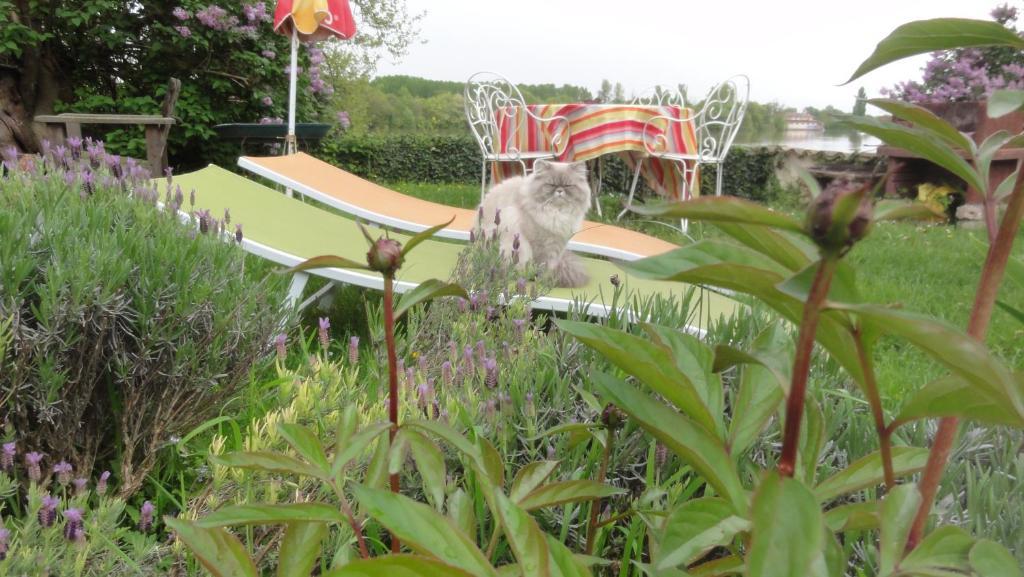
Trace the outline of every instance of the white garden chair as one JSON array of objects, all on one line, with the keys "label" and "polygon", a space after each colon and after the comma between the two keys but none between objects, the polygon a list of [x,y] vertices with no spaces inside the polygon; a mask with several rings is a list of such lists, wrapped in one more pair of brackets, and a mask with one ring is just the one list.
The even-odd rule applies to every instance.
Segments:
[{"label": "white garden chair", "polygon": [[[683,178],[683,188],[681,199],[685,200],[689,198],[701,166],[717,165],[715,196],[721,196],[724,162],[744,117],[749,95],[749,79],[743,75],[737,75],[726,80],[710,90],[700,110],[696,115],[677,118],[667,115],[659,115],[648,120],[642,133],[646,152],[649,157],[672,161],[672,165],[679,171]],[[696,150],[683,153],[667,149],[665,136],[671,123],[696,123]],[[637,163],[632,185],[625,209],[619,214],[620,218],[628,209],[634,198],[643,159]],[[655,124],[659,130],[649,130],[650,124]],[[687,227],[685,220],[681,222],[684,232]]]},{"label": "white garden chair", "polygon": [[[464,97],[465,112],[469,126],[481,149],[482,156],[481,171],[481,200],[486,192],[488,163],[518,163],[526,175],[537,160],[555,160],[565,151],[569,138],[569,122],[564,116],[539,117],[528,109],[522,95],[516,86],[499,74],[488,72],[478,72],[470,77],[465,86]],[[550,135],[547,150],[520,150],[516,139],[526,131],[527,123],[532,121],[542,125],[551,125],[545,132]]]}]

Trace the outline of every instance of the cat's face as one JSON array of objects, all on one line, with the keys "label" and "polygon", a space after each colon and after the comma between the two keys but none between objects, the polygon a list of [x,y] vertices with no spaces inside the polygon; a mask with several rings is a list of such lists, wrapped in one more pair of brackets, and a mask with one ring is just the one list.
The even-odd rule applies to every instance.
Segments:
[{"label": "cat's face", "polygon": [[572,163],[564,163],[545,162],[537,164],[535,171],[530,179],[528,190],[532,201],[536,204],[556,209],[563,209],[572,208],[585,210],[589,203],[590,197],[590,191],[586,176],[586,166],[584,162]]}]

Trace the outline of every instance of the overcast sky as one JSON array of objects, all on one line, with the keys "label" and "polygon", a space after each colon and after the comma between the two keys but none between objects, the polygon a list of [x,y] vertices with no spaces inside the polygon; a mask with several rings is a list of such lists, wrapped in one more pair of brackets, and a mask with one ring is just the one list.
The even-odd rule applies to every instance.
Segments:
[{"label": "overcast sky", "polygon": [[905,60],[874,72],[848,86],[838,87],[890,31],[906,21],[939,17],[964,17],[986,19],[998,0],[776,0],[770,1],[692,0],[406,0],[411,13],[426,12],[421,24],[421,44],[413,45],[401,62],[382,61],[377,74],[408,74],[434,79],[463,81],[479,70],[498,71],[517,83],[566,83],[585,86],[596,92],[603,78],[623,83],[627,96],[653,85],[687,84],[692,95],[701,95],[717,81],[741,72],[751,78],[751,99],[762,102],[776,101],[794,107],[833,105],[845,110],[851,107],[858,86],[865,86],[870,96],[877,96],[880,88],[908,78],[919,78],[925,57]]}]

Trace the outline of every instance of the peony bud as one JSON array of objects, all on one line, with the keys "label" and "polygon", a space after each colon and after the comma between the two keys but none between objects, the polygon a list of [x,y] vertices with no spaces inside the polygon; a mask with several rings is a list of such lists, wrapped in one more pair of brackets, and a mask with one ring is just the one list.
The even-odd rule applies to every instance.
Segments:
[{"label": "peony bud", "polygon": [[830,183],[810,204],[807,214],[806,230],[824,252],[845,252],[869,232],[873,210],[870,193],[870,184],[860,184],[845,178],[837,178]]},{"label": "peony bud", "polygon": [[367,254],[367,263],[370,269],[387,275],[391,275],[401,267],[403,259],[401,252],[402,248],[400,243],[392,239],[384,238],[380,238],[374,242]]},{"label": "peony bud", "polygon": [[625,423],[626,417],[625,413],[612,404],[607,404],[601,414],[601,421],[605,427],[612,431],[613,431],[619,428]]}]

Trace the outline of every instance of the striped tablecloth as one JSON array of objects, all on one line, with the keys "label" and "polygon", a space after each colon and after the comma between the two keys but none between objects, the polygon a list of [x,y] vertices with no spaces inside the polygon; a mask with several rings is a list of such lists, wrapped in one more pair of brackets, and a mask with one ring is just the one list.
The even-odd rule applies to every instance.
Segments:
[{"label": "striped tablecloth", "polygon": [[[617,154],[624,158],[631,168],[643,158],[642,173],[651,189],[668,198],[679,199],[684,191],[682,176],[672,162],[647,157],[643,134],[646,125],[648,132],[648,142],[657,142],[667,152],[686,153],[696,150],[695,126],[693,122],[676,122],[658,121],[646,124],[651,119],[658,116],[668,116],[675,118],[694,116],[690,109],[668,106],[653,106],[618,104],[575,104],[528,105],[528,109],[541,118],[560,116],[568,118],[570,134],[566,148],[558,160],[566,162],[591,160],[606,154]],[[551,150],[551,130],[559,130],[564,123],[541,123],[526,115],[512,114],[503,113],[498,129],[500,133],[494,141],[501,143],[502,153],[518,150],[523,152]],[[493,175],[496,181],[520,173],[520,168],[514,163],[495,163]],[[689,196],[697,196],[699,186],[695,185]]]}]

